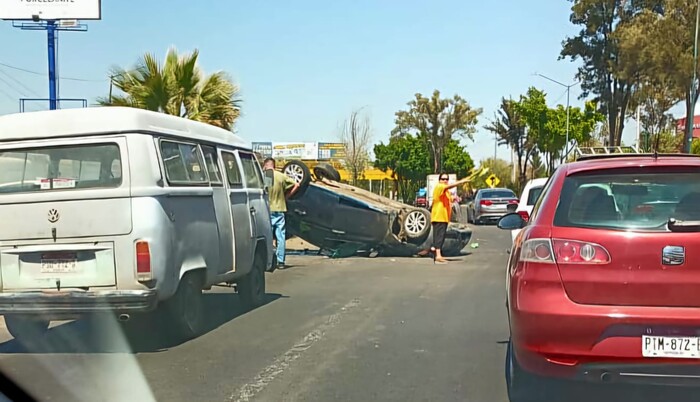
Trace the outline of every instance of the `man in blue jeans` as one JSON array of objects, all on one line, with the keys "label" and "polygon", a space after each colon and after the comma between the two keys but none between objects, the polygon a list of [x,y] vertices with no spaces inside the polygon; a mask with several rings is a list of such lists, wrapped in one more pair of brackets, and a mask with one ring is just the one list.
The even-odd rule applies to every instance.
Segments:
[{"label": "man in blue jeans", "polygon": [[287,210],[286,199],[291,196],[298,190],[299,186],[293,179],[275,169],[275,161],[272,157],[264,160],[264,169],[274,171],[273,182],[269,189],[269,201],[272,227],[277,246],[276,255],[278,269],[285,269],[285,251],[286,239],[285,216]]}]

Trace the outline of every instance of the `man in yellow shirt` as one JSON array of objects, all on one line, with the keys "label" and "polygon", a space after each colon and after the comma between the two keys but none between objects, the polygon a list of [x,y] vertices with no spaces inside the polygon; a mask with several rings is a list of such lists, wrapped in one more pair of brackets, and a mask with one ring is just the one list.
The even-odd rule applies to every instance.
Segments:
[{"label": "man in yellow shirt", "polygon": [[431,210],[431,217],[433,240],[433,245],[430,250],[434,252],[435,263],[444,264],[448,261],[442,257],[441,250],[445,239],[448,223],[450,222],[452,210],[452,196],[449,190],[460,185],[470,182],[468,178],[463,179],[449,185],[449,176],[443,172],[439,176],[439,181],[433,192],[433,202]]},{"label": "man in yellow shirt", "polygon": [[287,211],[287,206],[286,202],[287,198],[293,195],[299,188],[299,184],[286,175],[276,170],[275,169],[275,160],[272,158],[267,158],[264,162],[263,170],[272,170],[274,175],[274,179],[269,191],[269,202],[271,223],[274,236],[276,239],[276,256],[278,269],[285,269],[285,256],[286,250],[285,246],[286,240],[286,226],[285,215]]}]

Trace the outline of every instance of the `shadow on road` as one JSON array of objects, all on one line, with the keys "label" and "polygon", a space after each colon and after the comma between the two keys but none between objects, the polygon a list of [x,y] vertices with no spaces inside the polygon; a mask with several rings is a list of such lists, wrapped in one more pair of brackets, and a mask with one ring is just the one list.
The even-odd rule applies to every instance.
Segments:
[{"label": "shadow on road", "polygon": [[[21,353],[135,353],[163,351],[175,347],[188,341],[173,336],[155,313],[137,316],[125,323],[118,322],[115,316],[106,314],[88,317],[51,328],[43,337],[26,341],[12,340],[0,344],[0,353],[8,354]],[[206,315],[204,329],[200,337],[253,310],[244,308],[237,293],[205,293],[203,296]],[[282,298],[289,297],[274,293],[268,293],[263,306]]]}]

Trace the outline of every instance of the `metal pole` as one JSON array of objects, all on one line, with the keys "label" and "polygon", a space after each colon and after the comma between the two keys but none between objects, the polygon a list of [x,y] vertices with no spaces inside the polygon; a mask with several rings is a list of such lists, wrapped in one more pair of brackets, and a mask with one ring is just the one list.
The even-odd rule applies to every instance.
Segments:
[{"label": "metal pole", "polygon": [[56,28],[55,21],[51,20],[47,22],[47,34],[48,56],[49,91],[49,106],[50,110],[57,110],[57,90],[56,67],[56,59],[55,38]]},{"label": "metal pole", "polygon": [[638,150],[642,148],[641,145],[641,131],[640,126],[641,128],[640,120],[640,116],[641,106],[637,106],[636,115],[637,129],[636,127],[637,144],[637,148]]},{"label": "metal pole", "polygon": [[566,111],[567,115],[566,116],[566,142],[564,155],[562,157],[560,163],[563,163],[564,159],[568,154],[569,138],[569,126],[570,104],[570,90],[571,86],[567,86],[567,104]]},{"label": "metal pole", "polygon": [[497,157],[497,153],[498,139],[497,135],[495,135],[494,148],[494,162],[496,161]]},{"label": "metal pole", "polygon": [[694,117],[695,113],[696,99],[697,75],[698,51],[698,37],[700,21],[700,0],[698,0],[698,3],[696,7],[696,24],[695,28],[694,51],[693,77],[692,82],[690,96],[691,94],[691,104],[689,116],[686,116],[686,132],[687,140],[684,146],[684,153],[690,153],[693,136]]}]

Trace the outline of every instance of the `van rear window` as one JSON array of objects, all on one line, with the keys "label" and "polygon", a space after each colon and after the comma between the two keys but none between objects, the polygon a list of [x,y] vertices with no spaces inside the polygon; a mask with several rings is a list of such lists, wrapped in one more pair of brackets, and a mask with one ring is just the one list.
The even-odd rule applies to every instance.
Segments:
[{"label": "van rear window", "polygon": [[122,181],[122,171],[120,151],[117,144],[95,144],[4,150],[0,150],[0,193],[11,193],[77,189],[116,187],[120,186]]},{"label": "van rear window", "polygon": [[555,226],[650,231],[666,231],[669,219],[700,221],[700,170],[651,168],[638,170],[624,169],[612,170],[605,174],[584,174],[567,177],[564,182],[554,221]]}]

